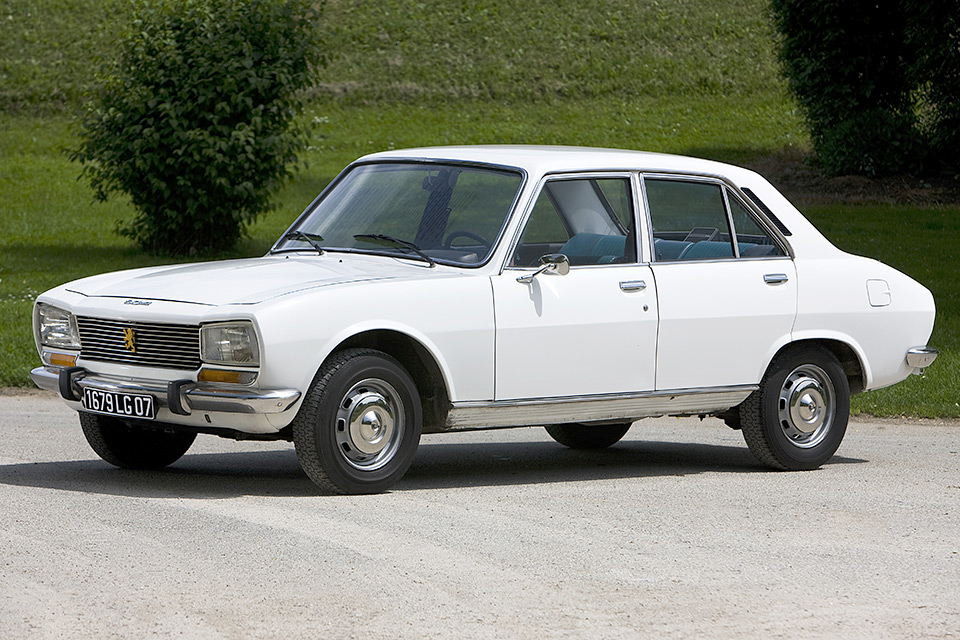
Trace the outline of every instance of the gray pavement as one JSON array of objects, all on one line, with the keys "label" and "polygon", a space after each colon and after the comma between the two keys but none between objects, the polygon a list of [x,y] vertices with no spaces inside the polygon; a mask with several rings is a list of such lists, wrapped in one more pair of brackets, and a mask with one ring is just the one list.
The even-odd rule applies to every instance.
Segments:
[{"label": "gray pavement", "polygon": [[287,443],[237,443],[203,435],[188,455],[164,472],[131,472],[114,469],[96,458],[83,439],[74,414],[49,393],[0,396],[0,638],[735,638],[960,638],[960,424],[855,420],[835,460],[817,472],[771,473],[754,462],[739,435],[715,420],[665,419],[641,421],[611,450],[587,453],[565,450],[538,428],[424,437],[413,468],[390,494],[359,497],[318,497]]}]

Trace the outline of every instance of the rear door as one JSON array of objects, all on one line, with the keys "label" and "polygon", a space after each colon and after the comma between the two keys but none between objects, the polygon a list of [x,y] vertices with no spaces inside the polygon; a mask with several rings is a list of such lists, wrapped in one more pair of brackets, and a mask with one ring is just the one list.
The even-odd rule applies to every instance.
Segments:
[{"label": "rear door", "polygon": [[756,384],[776,351],[789,341],[797,309],[797,281],[795,267],[784,245],[726,184],[712,179],[670,176],[644,176],[642,183],[649,220],[654,261],[652,267],[657,286],[660,322],[657,355],[656,390],[686,389]]}]

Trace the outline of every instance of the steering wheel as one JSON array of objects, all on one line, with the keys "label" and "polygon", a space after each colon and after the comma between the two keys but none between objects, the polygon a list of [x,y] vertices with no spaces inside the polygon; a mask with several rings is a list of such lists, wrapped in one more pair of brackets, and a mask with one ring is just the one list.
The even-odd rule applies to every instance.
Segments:
[{"label": "steering wheel", "polygon": [[465,230],[455,230],[448,235],[443,244],[443,247],[447,249],[454,249],[453,242],[456,238],[465,237],[475,241],[482,245],[488,252],[491,247],[491,243],[484,238],[473,232]]}]

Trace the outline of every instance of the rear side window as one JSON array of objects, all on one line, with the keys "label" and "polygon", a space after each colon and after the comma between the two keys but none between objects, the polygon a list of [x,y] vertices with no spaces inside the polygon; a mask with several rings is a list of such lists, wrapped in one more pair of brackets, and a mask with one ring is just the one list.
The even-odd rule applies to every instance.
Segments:
[{"label": "rear side window", "polygon": [[749,188],[742,188],[742,190],[758,208],[762,211],[784,236],[788,236],[792,235],[790,231],[766,204]]},{"label": "rear side window", "polygon": [[692,180],[645,178],[644,183],[653,236],[654,260],[660,262],[785,256],[784,251],[758,221],[741,200],[728,189],[717,183]]},{"label": "rear side window", "polygon": [[784,252],[765,229],[764,230],[743,203],[728,191],[727,193],[740,256],[745,257],[784,256]]},{"label": "rear side window", "polygon": [[664,261],[731,258],[735,257],[722,186],[713,183],[660,179],[646,179],[644,183],[653,235],[655,261]]}]

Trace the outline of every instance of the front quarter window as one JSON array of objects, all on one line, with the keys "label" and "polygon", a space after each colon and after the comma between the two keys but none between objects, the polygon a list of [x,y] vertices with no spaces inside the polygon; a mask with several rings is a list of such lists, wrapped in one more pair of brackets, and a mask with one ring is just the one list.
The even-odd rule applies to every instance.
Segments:
[{"label": "front quarter window", "polygon": [[411,259],[467,266],[482,265],[489,257],[515,202],[523,178],[519,172],[481,166],[408,162],[391,162],[357,165],[343,176],[297,226],[302,236],[288,234],[273,250],[307,249],[305,237],[309,236],[325,251],[351,251],[392,255]]},{"label": "front quarter window", "polygon": [[541,255],[561,253],[566,256],[571,266],[631,263],[636,261],[636,256],[632,201],[629,179],[619,177],[599,178],[567,178],[551,180],[545,183],[537,199],[513,256],[511,264],[516,267],[539,267]]}]

